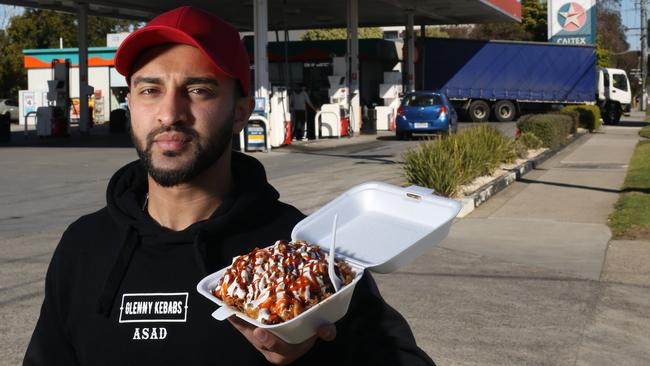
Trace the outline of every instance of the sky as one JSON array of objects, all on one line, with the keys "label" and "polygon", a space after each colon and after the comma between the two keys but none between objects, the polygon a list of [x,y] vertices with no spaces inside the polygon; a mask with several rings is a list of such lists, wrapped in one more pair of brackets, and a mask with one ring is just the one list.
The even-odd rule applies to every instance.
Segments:
[{"label": "sky", "polygon": [[4,5],[0,5],[0,29],[4,29],[7,25],[6,23],[8,22],[10,16],[22,13],[22,7]]},{"label": "sky", "polygon": [[[623,0],[621,6],[620,11],[622,20],[624,25],[629,28],[639,28],[640,20],[640,12],[638,4],[640,2],[637,0]],[[627,41],[630,45],[630,49],[639,50],[640,48],[640,29],[631,29],[626,32]]]},{"label": "sky", "polygon": [[[640,0],[622,0],[620,10],[621,16],[624,26],[631,28],[638,28],[640,23],[640,12],[637,4]],[[4,5],[0,5],[0,28],[4,28],[7,24],[3,24],[8,20],[8,16],[22,13],[22,7],[17,7]],[[630,49],[640,49],[639,44],[639,29],[631,29],[626,32],[627,40],[630,45]]]}]

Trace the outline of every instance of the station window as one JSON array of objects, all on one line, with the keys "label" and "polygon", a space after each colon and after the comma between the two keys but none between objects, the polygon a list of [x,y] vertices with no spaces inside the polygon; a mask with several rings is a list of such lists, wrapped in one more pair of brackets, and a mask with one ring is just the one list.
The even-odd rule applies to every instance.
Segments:
[{"label": "station window", "polygon": [[387,40],[395,40],[400,38],[399,36],[399,32],[397,31],[384,31],[383,36],[384,39]]},{"label": "station window", "polygon": [[[285,74],[285,63],[281,62],[273,62],[269,64],[269,76],[270,82],[274,85],[280,85],[299,84],[303,83],[303,62],[288,62],[288,72],[289,73]],[[287,75],[289,78],[288,80],[284,80]]]}]

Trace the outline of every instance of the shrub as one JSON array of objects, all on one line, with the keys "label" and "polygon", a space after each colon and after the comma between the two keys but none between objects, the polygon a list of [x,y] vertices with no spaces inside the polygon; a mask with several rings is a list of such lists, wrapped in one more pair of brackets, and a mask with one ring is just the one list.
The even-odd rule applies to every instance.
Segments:
[{"label": "shrub", "polygon": [[417,147],[406,152],[404,156],[405,161],[404,172],[409,183],[432,188],[439,194],[446,196],[453,196],[457,194],[459,187],[470,182],[480,175],[490,174],[502,163],[512,161],[515,157],[514,142],[489,126],[480,126],[475,128],[466,129],[445,139],[437,141],[425,141]]},{"label": "shrub", "polygon": [[521,141],[526,148],[531,149],[538,149],[542,147],[543,145],[542,141],[535,135],[531,132],[527,132],[522,134],[521,135],[518,139],[518,141]]},{"label": "shrub", "polygon": [[448,141],[454,138],[453,137],[440,141],[429,140],[420,144],[418,148],[408,150],[405,154],[405,159],[404,172],[409,183],[432,188],[439,194],[445,196],[452,196],[456,194],[458,188],[462,183],[460,160],[453,152],[448,150]]},{"label": "shrub", "polygon": [[567,110],[558,112],[560,114],[567,115],[571,117],[572,121],[571,130],[570,129],[570,134],[572,134],[576,133],[578,128],[580,125],[580,112],[577,110]]},{"label": "shrub", "polygon": [[515,157],[513,141],[502,135],[499,131],[492,127],[488,126],[480,126],[478,127],[469,129],[459,137],[461,141],[466,147],[464,151],[466,155],[464,160],[468,162],[471,171],[475,171],[479,174],[469,180],[473,179],[477,176],[491,174],[494,169],[504,162],[512,161]]},{"label": "shrub", "polygon": [[527,115],[522,115],[518,120],[518,122],[523,122],[536,115],[537,114],[525,114]]},{"label": "shrub", "polygon": [[523,121],[518,121],[517,126],[523,134],[529,132],[533,134],[540,139],[545,147],[554,148],[565,144],[572,128],[573,122],[571,117],[563,114],[538,114],[530,117]]},{"label": "shrub", "polygon": [[526,159],[528,156],[528,148],[525,144],[521,139],[516,139],[514,143],[514,150],[517,157],[522,159]]},{"label": "shrub", "polygon": [[601,127],[600,118],[601,120],[600,109],[595,105],[572,105],[570,106],[566,106],[561,109],[561,112],[568,112],[577,111],[579,114],[579,127],[585,128],[591,132]]}]

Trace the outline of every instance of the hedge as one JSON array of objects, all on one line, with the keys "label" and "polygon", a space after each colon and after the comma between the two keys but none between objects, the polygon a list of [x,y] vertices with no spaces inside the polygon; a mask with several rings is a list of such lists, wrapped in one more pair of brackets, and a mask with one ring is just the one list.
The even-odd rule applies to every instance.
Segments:
[{"label": "hedge", "polygon": [[577,111],[579,115],[579,126],[583,128],[587,129],[591,132],[600,128],[601,124],[600,119],[601,119],[600,110],[597,105],[572,105],[563,107],[560,112],[570,112]]},{"label": "hedge", "polygon": [[581,118],[580,113],[578,110],[562,110],[557,113],[569,116],[572,120],[572,124],[570,134],[572,134],[576,133],[579,126],[580,126],[580,122]]},{"label": "hedge", "polygon": [[573,119],[570,115],[555,113],[557,114],[543,114],[528,116],[524,119],[518,121],[517,126],[522,134],[529,132],[538,137],[542,142],[544,147],[554,148],[566,144],[568,135],[570,135],[574,125]]},{"label": "hedge", "polygon": [[542,141],[535,135],[533,133],[527,132],[523,133],[519,136],[518,140],[520,140],[527,149],[538,149],[542,147],[543,145]]}]

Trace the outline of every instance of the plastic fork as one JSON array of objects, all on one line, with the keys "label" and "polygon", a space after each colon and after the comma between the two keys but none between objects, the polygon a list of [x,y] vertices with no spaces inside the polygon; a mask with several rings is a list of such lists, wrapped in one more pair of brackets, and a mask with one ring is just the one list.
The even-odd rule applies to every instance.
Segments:
[{"label": "plastic fork", "polygon": [[336,235],[338,214],[335,214],[333,224],[332,230],[330,247],[329,254],[328,273],[331,281],[333,285],[335,292],[339,291],[341,287],[341,280],[337,276],[335,272],[335,249]]}]

